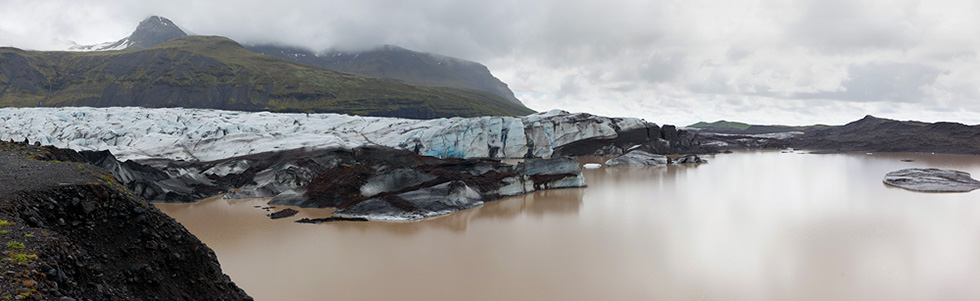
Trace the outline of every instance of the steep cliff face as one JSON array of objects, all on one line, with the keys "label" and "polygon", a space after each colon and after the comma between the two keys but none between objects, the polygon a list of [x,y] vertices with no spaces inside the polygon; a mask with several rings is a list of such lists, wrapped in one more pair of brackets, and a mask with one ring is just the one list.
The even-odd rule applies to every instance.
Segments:
[{"label": "steep cliff face", "polygon": [[213,252],[174,220],[124,189],[108,172],[90,164],[61,161],[81,159],[79,155],[71,151],[0,142],[0,217],[0,230],[4,231],[3,239],[16,248],[7,248],[0,266],[5,272],[0,296],[13,298],[15,294],[32,298],[59,299],[181,300],[207,299],[216,300],[246,300],[251,299],[222,272]]}]

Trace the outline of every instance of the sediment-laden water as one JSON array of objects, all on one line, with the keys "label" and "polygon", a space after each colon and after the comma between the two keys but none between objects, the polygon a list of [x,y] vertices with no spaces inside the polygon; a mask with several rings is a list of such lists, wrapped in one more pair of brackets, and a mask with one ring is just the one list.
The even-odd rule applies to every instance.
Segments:
[{"label": "sediment-laden water", "polygon": [[[909,154],[809,154],[762,151],[709,156],[710,164],[660,167],[585,169],[587,188],[544,191],[491,203],[450,215],[416,222],[344,222],[315,225],[293,223],[298,218],[327,216],[331,210],[303,209],[295,217],[271,221],[262,200],[208,200],[195,204],[157,204],[215,250],[226,274],[258,300],[385,300],[629,300],[674,299],[830,300],[843,299],[980,299],[980,192],[946,194],[913,192],[884,185],[880,179],[889,171],[911,167],[957,168],[980,176],[980,156]],[[603,161],[598,158],[584,158],[582,163]]]}]

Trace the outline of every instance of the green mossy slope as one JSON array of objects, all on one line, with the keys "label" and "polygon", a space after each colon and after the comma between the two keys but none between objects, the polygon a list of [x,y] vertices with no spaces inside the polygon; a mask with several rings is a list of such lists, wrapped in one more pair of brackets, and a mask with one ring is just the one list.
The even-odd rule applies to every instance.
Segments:
[{"label": "green mossy slope", "polygon": [[484,91],[417,85],[377,78],[337,72],[290,62],[248,51],[236,42],[223,37],[190,36],[176,39],[147,49],[94,52],[48,52],[26,51],[13,48],[0,48],[0,106],[23,107],[52,106],[127,106],[207,108],[252,111],[266,110],[277,112],[326,112],[358,115],[421,118],[526,115],[534,111]]}]

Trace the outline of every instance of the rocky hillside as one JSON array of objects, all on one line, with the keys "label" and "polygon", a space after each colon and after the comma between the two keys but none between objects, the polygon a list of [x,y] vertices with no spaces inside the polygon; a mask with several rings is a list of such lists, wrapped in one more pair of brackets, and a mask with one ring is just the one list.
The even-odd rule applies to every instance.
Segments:
[{"label": "rocky hillside", "polygon": [[480,63],[429,53],[418,52],[391,45],[387,45],[364,51],[335,51],[315,52],[295,47],[271,45],[245,45],[251,51],[300,63],[338,71],[397,80],[412,83],[425,85],[464,88],[484,91],[504,98],[516,104],[522,104],[506,84],[493,76],[488,68]]},{"label": "rocky hillside", "polygon": [[970,154],[980,154],[980,125],[971,126],[958,123],[946,122],[929,123],[913,121],[900,121],[875,117],[869,115],[861,119],[841,126],[816,125],[795,127],[746,125],[743,130],[727,126],[720,127],[705,123],[693,129],[697,134],[697,141],[702,146],[719,150],[753,148],[789,148],[804,149],[825,152],[916,152]]},{"label": "rocky hillside", "polygon": [[247,300],[251,299],[223,273],[213,252],[174,220],[132,194],[103,169],[84,163],[83,158],[73,151],[15,143],[0,142],[0,217],[0,239],[4,246],[0,268],[4,272],[0,285],[0,299],[67,300]]},{"label": "rocky hillside", "polygon": [[929,123],[913,121],[901,121],[879,118],[869,115],[861,119],[842,126],[835,126],[805,131],[805,135],[799,136],[788,140],[788,145],[795,148],[842,152],[925,152],[971,154],[980,154],[980,126],[970,126],[958,123],[945,122]]},{"label": "rocky hillside", "polygon": [[309,112],[328,112],[375,116],[391,116],[420,119],[457,116],[505,116],[524,115],[534,112],[495,95],[480,91],[416,85],[338,72],[280,60],[248,51],[236,42],[220,37],[191,36],[172,40],[147,49],[95,52],[48,52],[26,51],[10,48],[0,48],[0,106],[29,107],[58,106],[90,106],[97,107],[120,106],[207,108],[250,111]]}]

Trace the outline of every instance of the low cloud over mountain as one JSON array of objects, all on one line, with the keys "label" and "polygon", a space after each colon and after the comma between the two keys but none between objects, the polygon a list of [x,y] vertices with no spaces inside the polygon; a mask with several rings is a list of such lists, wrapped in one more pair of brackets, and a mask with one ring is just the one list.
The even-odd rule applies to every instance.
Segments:
[{"label": "low cloud over mountain", "polygon": [[951,120],[973,124],[980,122],[980,93],[975,84],[980,78],[977,54],[980,44],[980,8],[973,1],[894,1],[872,0],[848,1],[652,1],[536,1],[532,3],[508,0],[476,3],[435,1],[398,2],[372,0],[364,1],[284,1],[273,4],[263,1],[146,3],[142,1],[111,1],[98,3],[12,1],[0,4],[0,45],[42,49],[65,48],[69,39],[84,45],[125,37],[134,24],[150,15],[165,15],[194,33],[224,35],[245,43],[278,43],[303,46],[316,51],[328,49],[361,50],[389,43],[418,51],[437,53],[484,63],[530,107],[539,111],[555,108],[608,115],[635,116],[685,125],[700,120],[737,119],[749,122],[790,124],[841,123],[869,114],[900,119]]}]

